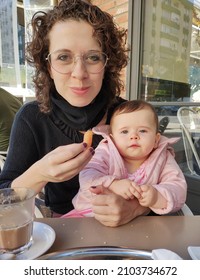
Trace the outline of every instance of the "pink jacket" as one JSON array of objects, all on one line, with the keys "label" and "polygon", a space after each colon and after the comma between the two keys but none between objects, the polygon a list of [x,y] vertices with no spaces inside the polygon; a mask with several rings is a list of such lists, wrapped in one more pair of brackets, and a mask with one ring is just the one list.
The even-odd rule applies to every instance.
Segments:
[{"label": "pink jacket", "polygon": [[80,189],[78,193],[72,201],[75,209],[79,211],[85,210],[91,208],[91,193],[88,187],[102,185],[105,187],[109,187],[113,180],[118,179],[123,179],[128,178],[133,180],[138,184],[152,184],[168,201],[166,209],[157,209],[151,208],[156,214],[165,214],[179,210],[185,203],[187,191],[187,185],[183,174],[174,158],[173,148],[169,145],[176,143],[180,138],[168,138],[161,136],[159,143],[158,148],[153,151],[149,157],[134,174],[128,174],[124,164],[123,160],[111,139],[109,136],[109,126],[105,125],[103,126],[95,127],[93,130],[94,133],[102,135],[104,139],[99,144],[95,151],[95,154],[85,168],[80,173]]}]

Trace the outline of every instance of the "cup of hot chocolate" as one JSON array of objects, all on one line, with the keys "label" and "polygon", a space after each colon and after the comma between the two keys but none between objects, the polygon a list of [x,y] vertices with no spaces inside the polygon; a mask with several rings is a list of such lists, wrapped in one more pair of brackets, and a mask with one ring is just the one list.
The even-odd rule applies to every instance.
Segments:
[{"label": "cup of hot chocolate", "polygon": [[0,254],[7,253],[17,254],[21,253],[30,248],[32,244],[33,221],[34,217],[35,197],[35,193],[32,189],[24,188],[14,188],[16,189],[9,188],[4,189],[0,189]]}]

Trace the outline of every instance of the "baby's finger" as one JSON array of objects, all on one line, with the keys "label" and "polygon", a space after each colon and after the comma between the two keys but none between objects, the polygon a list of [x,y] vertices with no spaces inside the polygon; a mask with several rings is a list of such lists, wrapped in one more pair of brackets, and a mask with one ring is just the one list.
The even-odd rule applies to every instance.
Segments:
[{"label": "baby's finger", "polygon": [[136,190],[138,191],[136,192],[142,193],[141,186],[137,185],[135,182],[131,182],[132,187]]},{"label": "baby's finger", "polygon": [[140,186],[141,188],[142,193],[143,192],[147,192],[149,190],[150,186],[148,185],[142,185]]},{"label": "baby's finger", "polygon": [[137,191],[137,189],[133,187],[129,187],[131,188],[129,189],[132,195],[138,199],[142,198],[141,197],[141,193]]},{"label": "baby's finger", "polygon": [[135,197],[131,192],[130,190],[127,190],[125,194],[127,197],[126,199],[133,199]]}]

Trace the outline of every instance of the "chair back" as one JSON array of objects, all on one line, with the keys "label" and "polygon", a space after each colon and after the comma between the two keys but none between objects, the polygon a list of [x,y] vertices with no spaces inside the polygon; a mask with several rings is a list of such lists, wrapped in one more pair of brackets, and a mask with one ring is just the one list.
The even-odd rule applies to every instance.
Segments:
[{"label": "chair back", "polygon": [[190,170],[191,174],[195,174],[200,176],[200,160],[198,152],[196,146],[200,145],[200,116],[198,112],[197,112],[193,109],[186,107],[180,107],[177,113],[177,117],[180,124],[182,135],[184,147],[187,163],[188,169]]},{"label": "chair back", "polygon": [[1,151],[0,152],[0,173],[3,169],[6,158],[7,152]]}]

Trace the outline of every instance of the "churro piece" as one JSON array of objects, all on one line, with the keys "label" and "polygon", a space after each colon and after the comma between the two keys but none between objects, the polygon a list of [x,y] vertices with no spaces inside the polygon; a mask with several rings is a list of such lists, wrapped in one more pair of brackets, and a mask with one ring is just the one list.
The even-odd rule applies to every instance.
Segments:
[{"label": "churro piece", "polygon": [[84,137],[83,141],[85,144],[86,142],[89,148],[92,144],[93,134],[92,130],[88,130],[84,133]]}]

